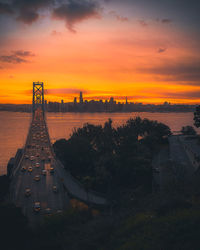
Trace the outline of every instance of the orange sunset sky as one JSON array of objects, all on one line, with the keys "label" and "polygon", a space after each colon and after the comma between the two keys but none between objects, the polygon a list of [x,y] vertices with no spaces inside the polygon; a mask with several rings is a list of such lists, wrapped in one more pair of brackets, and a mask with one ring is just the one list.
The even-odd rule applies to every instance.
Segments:
[{"label": "orange sunset sky", "polygon": [[185,103],[200,104],[200,41],[199,28],[200,18],[198,13],[199,1],[181,1],[176,0],[160,1],[153,0],[149,1],[141,0],[108,1],[98,0],[60,0],[56,1],[50,0],[20,0],[6,1],[0,0],[0,11],[0,103],[31,103],[32,81],[44,81],[46,92],[45,99],[53,101],[72,101],[74,96],[78,96],[79,91],[83,91],[84,97],[88,99],[107,99],[111,96],[120,101],[125,101],[126,95],[129,101],[148,103],[162,103],[167,100],[173,103]]}]

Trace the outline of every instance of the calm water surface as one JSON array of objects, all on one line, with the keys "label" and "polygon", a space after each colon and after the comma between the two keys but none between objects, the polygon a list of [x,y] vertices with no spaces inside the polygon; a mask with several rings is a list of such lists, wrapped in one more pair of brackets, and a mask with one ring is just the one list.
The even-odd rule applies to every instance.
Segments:
[{"label": "calm water surface", "polygon": [[[182,126],[189,125],[193,125],[193,113],[151,113],[145,112],[139,113],[133,112],[135,113],[47,113],[47,120],[51,141],[53,142],[58,139],[63,138],[68,138],[72,132],[74,127],[81,127],[85,123],[99,124],[103,124],[109,118],[113,119],[113,124],[115,127],[125,123],[125,121],[131,117],[139,116],[142,118],[146,118],[159,121],[164,123],[170,127],[172,131],[176,131],[180,130]],[[0,175],[5,174],[7,164],[10,158],[14,156],[18,148],[23,147],[25,142],[28,131],[29,126],[31,119],[31,114],[27,113],[11,112],[0,112]]]}]

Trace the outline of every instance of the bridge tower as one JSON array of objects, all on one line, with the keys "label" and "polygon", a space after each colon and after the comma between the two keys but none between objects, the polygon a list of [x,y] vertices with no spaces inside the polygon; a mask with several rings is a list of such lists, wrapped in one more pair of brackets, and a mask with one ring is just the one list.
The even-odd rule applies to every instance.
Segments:
[{"label": "bridge tower", "polygon": [[43,82],[33,82],[33,103],[32,107],[33,117],[34,117],[35,112],[38,108],[42,108],[41,109],[43,113],[43,117],[44,115],[45,108],[44,105],[44,86]]}]

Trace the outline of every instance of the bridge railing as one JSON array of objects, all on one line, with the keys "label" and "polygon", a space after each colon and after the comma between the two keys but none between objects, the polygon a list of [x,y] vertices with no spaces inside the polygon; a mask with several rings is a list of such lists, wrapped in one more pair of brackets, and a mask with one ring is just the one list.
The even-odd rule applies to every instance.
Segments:
[{"label": "bridge railing", "polygon": [[30,136],[31,127],[32,125],[33,117],[31,117],[31,119],[29,127],[28,132],[25,143],[23,147],[24,151],[23,149],[23,153],[20,160],[17,165],[15,165],[11,174],[10,178],[14,177],[16,174],[16,173],[19,169],[19,166],[20,168],[22,162],[24,158],[25,149],[26,149]]},{"label": "bridge railing", "polygon": [[93,200],[98,199],[103,199],[101,200],[105,202],[101,202],[101,205],[107,205],[108,203],[107,198],[106,200],[106,195],[104,195],[101,193],[99,193],[90,189],[86,190],[86,189],[83,184],[79,182],[76,178],[73,177],[69,171],[65,169],[62,163],[59,159],[55,158],[56,161],[60,168],[61,167],[65,173],[72,181],[73,182],[85,193],[88,198],[84,199],[79,196],[75,195],[73,191],[68,189],[68,190],[72,195],[76,196],[76,198],[83,200],[86,202],[93,203],[95,203],[98,204]]}]

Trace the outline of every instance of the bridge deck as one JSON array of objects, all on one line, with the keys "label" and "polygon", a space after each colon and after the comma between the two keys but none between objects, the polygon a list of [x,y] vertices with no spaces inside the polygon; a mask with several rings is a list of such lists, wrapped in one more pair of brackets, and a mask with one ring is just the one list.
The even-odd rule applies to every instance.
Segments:
[{"label": "bridge deck", "polygon": [[[75,197],[80,199],[86,202],[101,205],[106,205],[106,200],[102,197],[90,192],[87,193],[83,187],[65,170],[60,162],[56,160],[49,137],[48,131],[42,111],[39,110],[35,112],[33,120],[32,120],[22,158],[19,164],[16,168],[13,173],[11,185],[11,200],[14,201],[17,206],[22,207],[24,214],[28,216],[30,220],[36,220],[36,213],[34,213],[34,206],[35,202],[40,202],[41,209],[39,214],[52,213],[65,209],[69,206],[69,193]],[[30,189],[30,195],[26,195],[27,189]],[[57,191],[54,189],[56,185]]]}]

